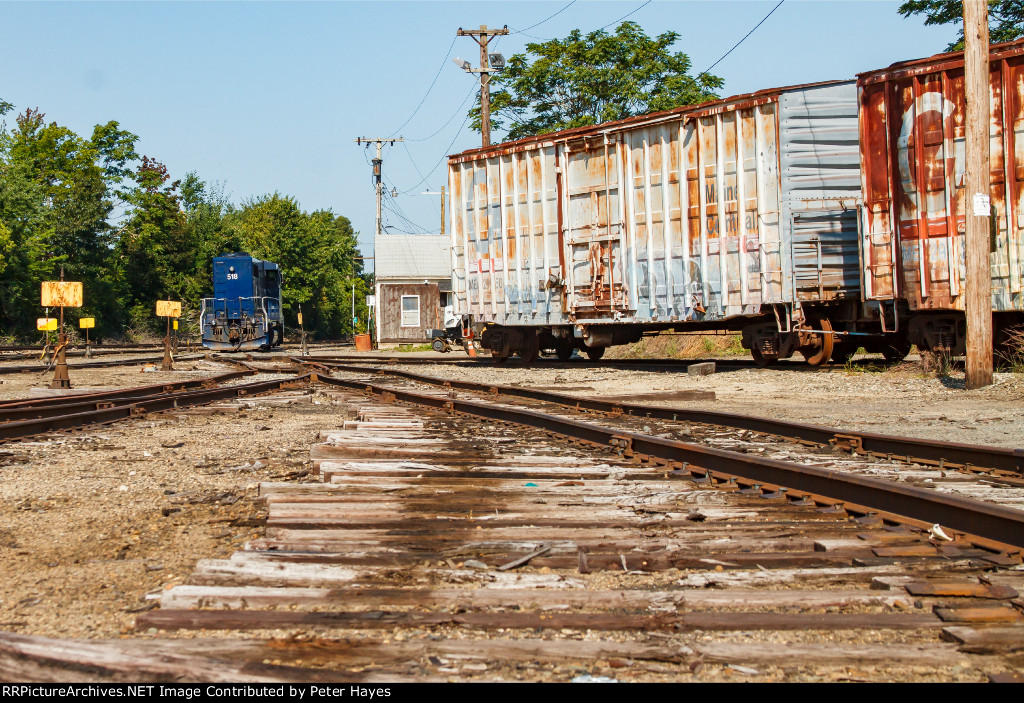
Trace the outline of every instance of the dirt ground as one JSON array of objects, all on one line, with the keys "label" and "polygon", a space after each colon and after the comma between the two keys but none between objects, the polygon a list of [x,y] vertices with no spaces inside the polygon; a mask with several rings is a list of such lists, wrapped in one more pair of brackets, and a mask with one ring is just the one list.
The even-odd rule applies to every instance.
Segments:
[{"label": "dirt ground", "polygon": [[[616,398],[625,401],[642,393],[646,404],[698,408],[706,406],[706,401],[685,401],[672,397],[685,390],[709,390],[717,394],[709,409],[887,434],[905,435],[954,442],[1024,448],[1024,374],[996,372],[993,386],[966,392],[962,368],[941,376],[925,370],[916,354],[897,365],[886,365],[880,356],[860,354],[851,364],[814,368],[795,362],[764,369],[754,368],[747,357],[719,358],[714,375],[692,376],[679,372],[679,367],[638,369],[606,368],[580,360],[580,368],[573,368],[571,363],[557,368],[543,365],[524,367],[511,360],[501,371],[467,364],[453,367],[434,365],[408,366],[404,369],[449,379],[527,386],[588,397]],[[665,399],[650,399],[651,394],[662,394]]]},{"label": "dirt ground", "polygon": [[[265,405],[219,414],[190,411],[158,415],[40,441],[0,444],[0,630],[41,636],[103,638],[132,634],[136,614],[154,606],[153,596],[183,580],[201,558],[224,558],[260,533],[263,510],[256,491],[262,480],[311,480],[309,450],[320,430],[341,427],[346,411],[316,391],[281,407]],[[575,394],[627,397],[641,393],[666,393],[665,405],[702,405],[667,399],[681,389],[715,390],[717,399],[708,405],[716,410],[754,413],[833,426],[1011,447],[1024,447],[1024,374],[997,374],[993,387],[965,392],[961,372],[944,377],[925,373],[912,361],[889,369],[867,358],[848,367],[722,368],[714,375],[697,377],[666,370],[624,370],[586,366],[567,368],[522,367],[512,363],[504,369],[440,366],[412,367],[436,376],[536,386]],[[70,371],[75,389],[127,387],[226,373],[232,367],[208,361],[182,362],[177,371],[141,373],[138,366]],[[36,374],[0,375],[0,400],[44,393],[50,379]]]},{"label": "dirt ground", "polygon": [[[311,394],[284,406],[245,408],[215,415],[194,411],[158,415],[46,440],[0,445],[0,630],[53,637],[113,637],[132,631],[136,614],[156,604],[146,594],[155,594],[188,576],[198,559],[228,556],[248,539],[261,535],[262,508],[256,490],[261,480],[301,480],[309,473],[309,448],[320,429],[338,427],[344,418],[338,408]],[[229,365],[201,361],[178,364],[179,371],[140,373],[139,366],[69,371],[74,390],[127,387],[209,376],[235,370]],[[0,399],[45,394],[50,379],[35,374],[0,375]]]}]

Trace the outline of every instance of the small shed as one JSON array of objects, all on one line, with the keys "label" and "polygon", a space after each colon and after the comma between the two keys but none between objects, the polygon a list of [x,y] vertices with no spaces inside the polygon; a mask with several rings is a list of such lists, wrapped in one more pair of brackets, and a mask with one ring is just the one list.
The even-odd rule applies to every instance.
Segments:
[{"label": "small shed", "polygon": [[446,235],[433,235],[383,234],[375,239],[374,267],[375,275],[375,332],[379,343],[427,343],[429,329],[441,329],[443,322],[443,308],[451,303],[451,238]]}]

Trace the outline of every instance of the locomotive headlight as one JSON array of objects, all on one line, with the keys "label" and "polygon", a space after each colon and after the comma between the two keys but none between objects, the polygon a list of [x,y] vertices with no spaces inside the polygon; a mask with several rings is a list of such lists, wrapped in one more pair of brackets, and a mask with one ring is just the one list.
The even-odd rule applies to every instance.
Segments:
[{"label": "locomotive headlight", "polygon": [[234,273],[235,271],[235,267],[231,266],[229,268],[229,272]]}]

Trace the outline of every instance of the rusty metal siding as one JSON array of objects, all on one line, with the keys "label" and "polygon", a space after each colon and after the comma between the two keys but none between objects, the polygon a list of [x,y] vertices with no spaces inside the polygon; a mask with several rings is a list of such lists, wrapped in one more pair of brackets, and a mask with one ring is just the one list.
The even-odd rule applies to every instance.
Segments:
[{"label": "rusty metal siding", "polygon": [[[438,329],[442,326],[439,291],[437,284],[389,283],[380,283],[379,290],[378,313],[380,317],[380,342],[389,343],[400,342],[421,344],[427,342],[427,330]],[[402,327],[402,296],[419,296],[419,325],[415,327]]]},{"label": "rusty metal siding", "polygon": [[[645,324],[718,319],[760,312],[762,304],[792,301],[790,237],[781,213],[784,195],[805,211],[812,196],[827,203],[836,222],[824,222],[814,232],[836,232],[849,239],[848,208],[852,208],[856,232],[856,197],[859,192],[855,86],[853,82],[775,90],[586,129],[573,130],[456,155],[449,159],[453,220],[453,282],[458,308],[482,321],[513,325],[545,325],[620,322]],[[852,280],[847,252],[824,248],[824,255],[846,292],[859,288],[855,234]],[[809,140],[798,136],[812,125],[828,124],[829,135]],[[783,126],[779,100],[792,102]],[[780,158],[787,158],[793,184],[780,169]],[[791,137],[783,149],[778,135],[783,127]],[[838,287],[825,278],[831,298]]]},{"label": "rusty metal siding", "polygon": [[[944,55],[859,76],[862,156],[866,197],[865,244],[871,248],[864,270],[872,298],[905,297],[911,309],[963,309],[965,262],[964,237],[967,202],[964,183],[965,157],[965,115],[962,54]],[[1024,168],[1024,99],[1024,42],[993,45],[990,54],[990,96],[991,200],[993,208],[993,236],[991,256],[992,302],[995,311],[1022,310],[1020,261],[1024,252],[1024,210],[1020,199]],[[897,254],[896,286],[893,291],[891,265],[886,261],[885,240],[895,237]]]},{"label": "rusty metal siding", "polygon": [[557,243],[557,196],[555,182],[555,151],[553,146],[526,151],[490,155],[486,158],[451,165],[449,177],[453,218],[453,288],[460,312],[470,313],[482,320],[501,320],[509,324],[542,324],[557,321],[561,311],[560,294],[552,284],[560,279]]}]

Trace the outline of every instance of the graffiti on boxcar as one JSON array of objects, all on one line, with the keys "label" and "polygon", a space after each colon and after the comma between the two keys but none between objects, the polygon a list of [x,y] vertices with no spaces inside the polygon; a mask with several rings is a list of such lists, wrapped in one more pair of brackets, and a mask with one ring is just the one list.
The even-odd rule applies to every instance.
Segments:
[{"label": "graffiti on boxcar", "polygon": [[[716,237],[720,235],[719,219],[717,214],[708,214],[705,221],[707,235]],[[727,213],[725,217],[726,236],[738,233],[739,217],[737,213]],[[754,231],[757,222],[756,213],[749,212],[744,215],[745,228],[748,233]]]},{"label": "graffiti on boxcar", "polygon": [[[941,93],[933,91],[921,94],[904,110],[898,145],[897,159],[903,191],[906,199],[901,202],[901,215],[905,220],[917,217],[922,208],[920,190],[925,190],[927,200],[924,204],[924,209],[933,220],[947,217],[945,188],[931,188],[926,184],[917,184],[917,175],[911,166],[910,153],[910,143],[912,135],[918,162],[924,156],[923,151],[931,145],[926,143],[924,135],[914,134],[916,124],[924,122],[926,113],[937,112],[943,135],[941,146],[943,174],[947,173],[951,165],[957,181],[962,181],[965,165],[964,141],[951,139],[952,129],[945,128],[945,122],[955,113],[956,106]],[[956,188],[963,184],[957,182],[946,186]],[[927,159],[930,163],[939,159]]]}]

